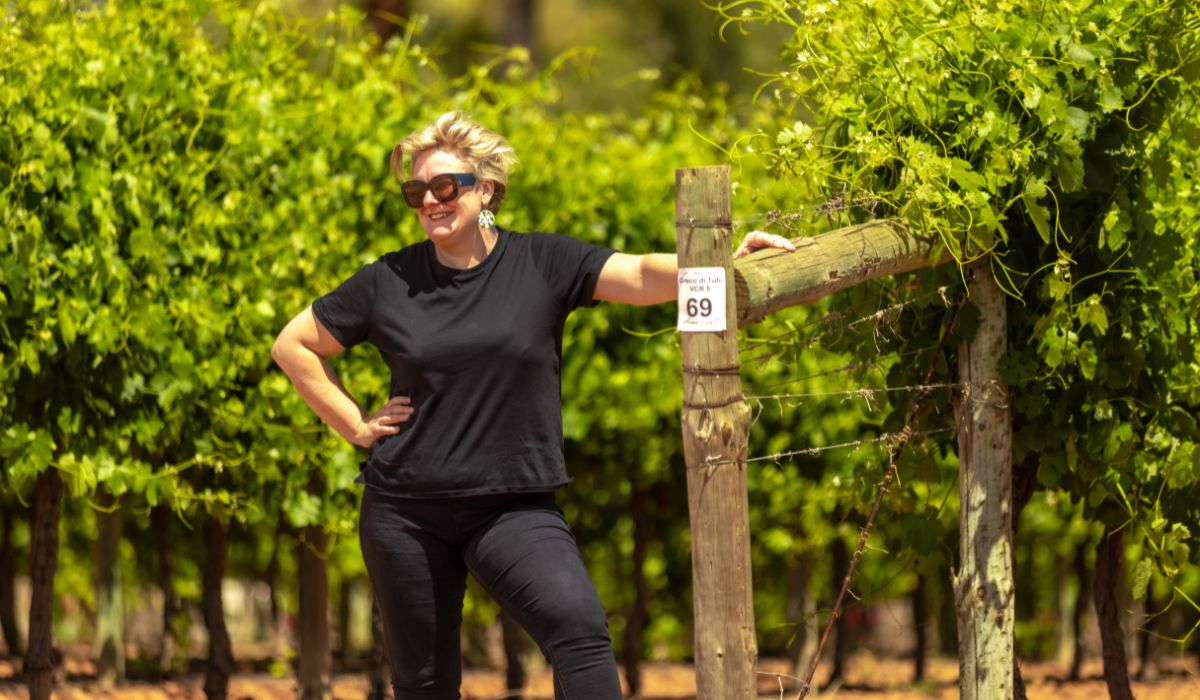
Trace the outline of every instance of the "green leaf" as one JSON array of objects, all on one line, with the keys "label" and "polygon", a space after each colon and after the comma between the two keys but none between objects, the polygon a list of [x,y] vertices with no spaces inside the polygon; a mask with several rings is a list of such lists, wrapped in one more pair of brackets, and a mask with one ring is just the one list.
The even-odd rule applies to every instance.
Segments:
[{"label": "green leaf", "polygon": [[1190,537],[1190,530],[1184,525],[1180,523],[1175,523],[1170,531],[1164,537],[1162,542],[1163,566],[1165,573],[1169,576],[1173,576],[1183,567],[1189,564],[1190,548],[1188,541]]},{"label": "green leaf", "polygon": [[1077,317],[1081,325],[1089,325],[1095,328],[1098,335],[1102,336],[1108,332],[1108,315],[1098,294],[1092,294],[1077,308]]},{"label": "green leaf", "polygon": [[984,189],[987,183],[983,176],[974,170],[970,163],[960,158],[952,158],[950,161],[950,168],[949,175],[957,184],[965,190],[977,190]]},{"label": "green leaf", "polygon": [[59,457],[56,466],[62,474],[64,482],[71,496],[75,498],[80,498],[91,495],[95,490],[97,483],[96,466],[90,456],[86,455],[80,456],[72,452],[68,452]]},{"label": "green leaf", "polygon": [[1081,373],[1085,379],[1090,380],[1094,379],[1099,361],[1099,357],[1096,351],[1094,344],[1090,341],[1086,341],[1079,346],[1076,353],[1076,357]]},{"label": "green leaf", "polygon": [[1068,193],[1075,192],[1081,189],[1083,184],[1084,167],[1082,159],[1076,155],[1070,155],[1062,158],[1057,164],[1055,171],[1063,192]]},{"label": "green leaf", "polygon": [[769,528],[763,535],[763,542],[767,549],[773,552],[780,553],[790,552],[794,546],[794,538],[789,530],[782,528]]},{"label": "green leaf", "polygon": [[1068,336],[1066,331],[1057,327],[1051,327],[1043,336],[1039,346],[1046,364],[1051,368],[1057,368],[1063,364],[1065,357]]},{"label": "green leaf", "polygon": [[[1076,137],[1083,140],[1087,135],[1089,129],[1090,117],[1088,112],[1077,107],[1068,107],[1066,112],[1068,123],[1074,132]],[[1068,192],[1075,188],[1068,188]]]},{"label": "green leaf", "polygon": [[1103,451],[1103,459],[1110,462],[1122,463],[1126,461],[1132,450],[1133,442],[1133,430],[1132,425],[1126,422],[1120,422],[1110,432]]},{"label": "green leaf", "polygon": [[1124,108],[1124,101],[1120,91],[1114,87],[1109,87],[1101,91],[1098,101],[1098,105],[1104,113],[1108,113]]},{"label": "green leaf", "polygon": [[1035,228],[1044,243],[1050,243],[1051,237],[1051,231],[1048,210],[1038,202],[1031,200],[1028,196],[1021,199],[1028,216]]},{"label": "green leaf", "polygon": [[19,354],[22,361],[29,370],[32,375],[36,375],[40,374],[41,369],[39,352],[31,340],[26,339],[22,339],[19,345]]},{"label": "green leaf", "polygon": [[1173,489],[1182,489],[1192,485],[1200,483],[1200,449],[1195,442],[1187,441],[1178,441],[1172,448],[1167,458],[1166,472],[1167,486]]},{"label": "green leaf", "polygon": [[1136,564],[1130,586],[1133,599],[1140,600],[1145,598],[1147,588],[1151,579],[1153,568],[1151,560],[1147,559],[1142,559]]},{"label": "green leaf", "polygon": [[58,324],[61,336],[65,345],[69,346],[73,344],[77,335],[77,326],[70,310],[65,304],[58,305]]}]

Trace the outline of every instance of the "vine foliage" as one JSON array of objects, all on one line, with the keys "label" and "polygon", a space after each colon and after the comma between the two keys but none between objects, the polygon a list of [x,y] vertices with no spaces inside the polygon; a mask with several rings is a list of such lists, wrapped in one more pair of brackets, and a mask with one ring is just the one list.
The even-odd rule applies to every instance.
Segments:
[{"label": "vine foliage", "polygon": [[[758,100],[772,109],[770,123],[742,146],[757,153],[803,200],[870,202],[874,215],[905,217],[917,231],[935,235],[961,264],[987,254],[998,282],[1009,295],[1009,348],[1001,367],[1013,397],[1016,467],[1034,476],[1040,488],[1069,494],[1093,520],[1133,528],[1145,546],[1132,583],[1140,597],[1155,570],[1173,581],[1184,564],[1195,559],[1200,481],[1200,342],[1200,277],[1196,255],[1200,211],[1200,6],[1184,1],[1012,0],[936,3],[913,0],[733,0],[713,3],[726,31],[753,31],[758,24],[782,25],[791,32],[781,51],[783,68],[765,79]],[[916,325],[901,332],[904,342],[928,342]]]}]

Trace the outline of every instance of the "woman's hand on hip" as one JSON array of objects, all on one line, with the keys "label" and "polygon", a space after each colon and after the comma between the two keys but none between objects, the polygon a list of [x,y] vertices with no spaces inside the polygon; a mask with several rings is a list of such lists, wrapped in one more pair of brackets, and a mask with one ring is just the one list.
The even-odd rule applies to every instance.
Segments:
[{"label": "woman's hand on hip", "polygon": [[404,396],[397,396],[390,399],[383,407],[364,417],[356,428],[352,442],[360,447],[369,448],[379,439],[383,437],[397,434],[400,430],[400,424],[407,422],[411,417],[415,410],[411,405],[411,398]]}]

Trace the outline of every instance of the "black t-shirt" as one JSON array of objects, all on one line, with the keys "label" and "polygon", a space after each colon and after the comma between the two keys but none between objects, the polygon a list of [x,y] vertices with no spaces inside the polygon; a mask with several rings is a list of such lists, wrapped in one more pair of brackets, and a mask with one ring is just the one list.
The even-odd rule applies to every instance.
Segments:
[{"label": "black t-shirt", "polygon": [[391,371],[390,396],[409,396],[416,411],[396,435],[383,437],[372,446],[361,478],[367,485],[397,496],[442,497],[553,490],[569,482],[563,456],[560,372],[563,327],[568,314],[578,306],[590,306],[599,273],[613,251],[564,236],[540,233],[524,234],[498,229],[498,240],[484,262],[465,270],[450,269],[437,261],[433,244],[428,240],[389,254],[370,264],[313,304],[315,315],[346,348],[367,340],[378,348]]}]

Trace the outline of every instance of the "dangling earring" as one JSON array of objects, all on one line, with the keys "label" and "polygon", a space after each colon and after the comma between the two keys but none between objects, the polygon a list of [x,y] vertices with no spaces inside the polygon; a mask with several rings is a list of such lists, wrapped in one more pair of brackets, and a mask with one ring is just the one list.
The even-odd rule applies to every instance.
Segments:
[{"label": "dangling earring", "polygon": [[478,225],[482,228],[491,228],[495,226],[496,218],[494,213],[490,210],[486,209],[482,209],[478,216]]}]

